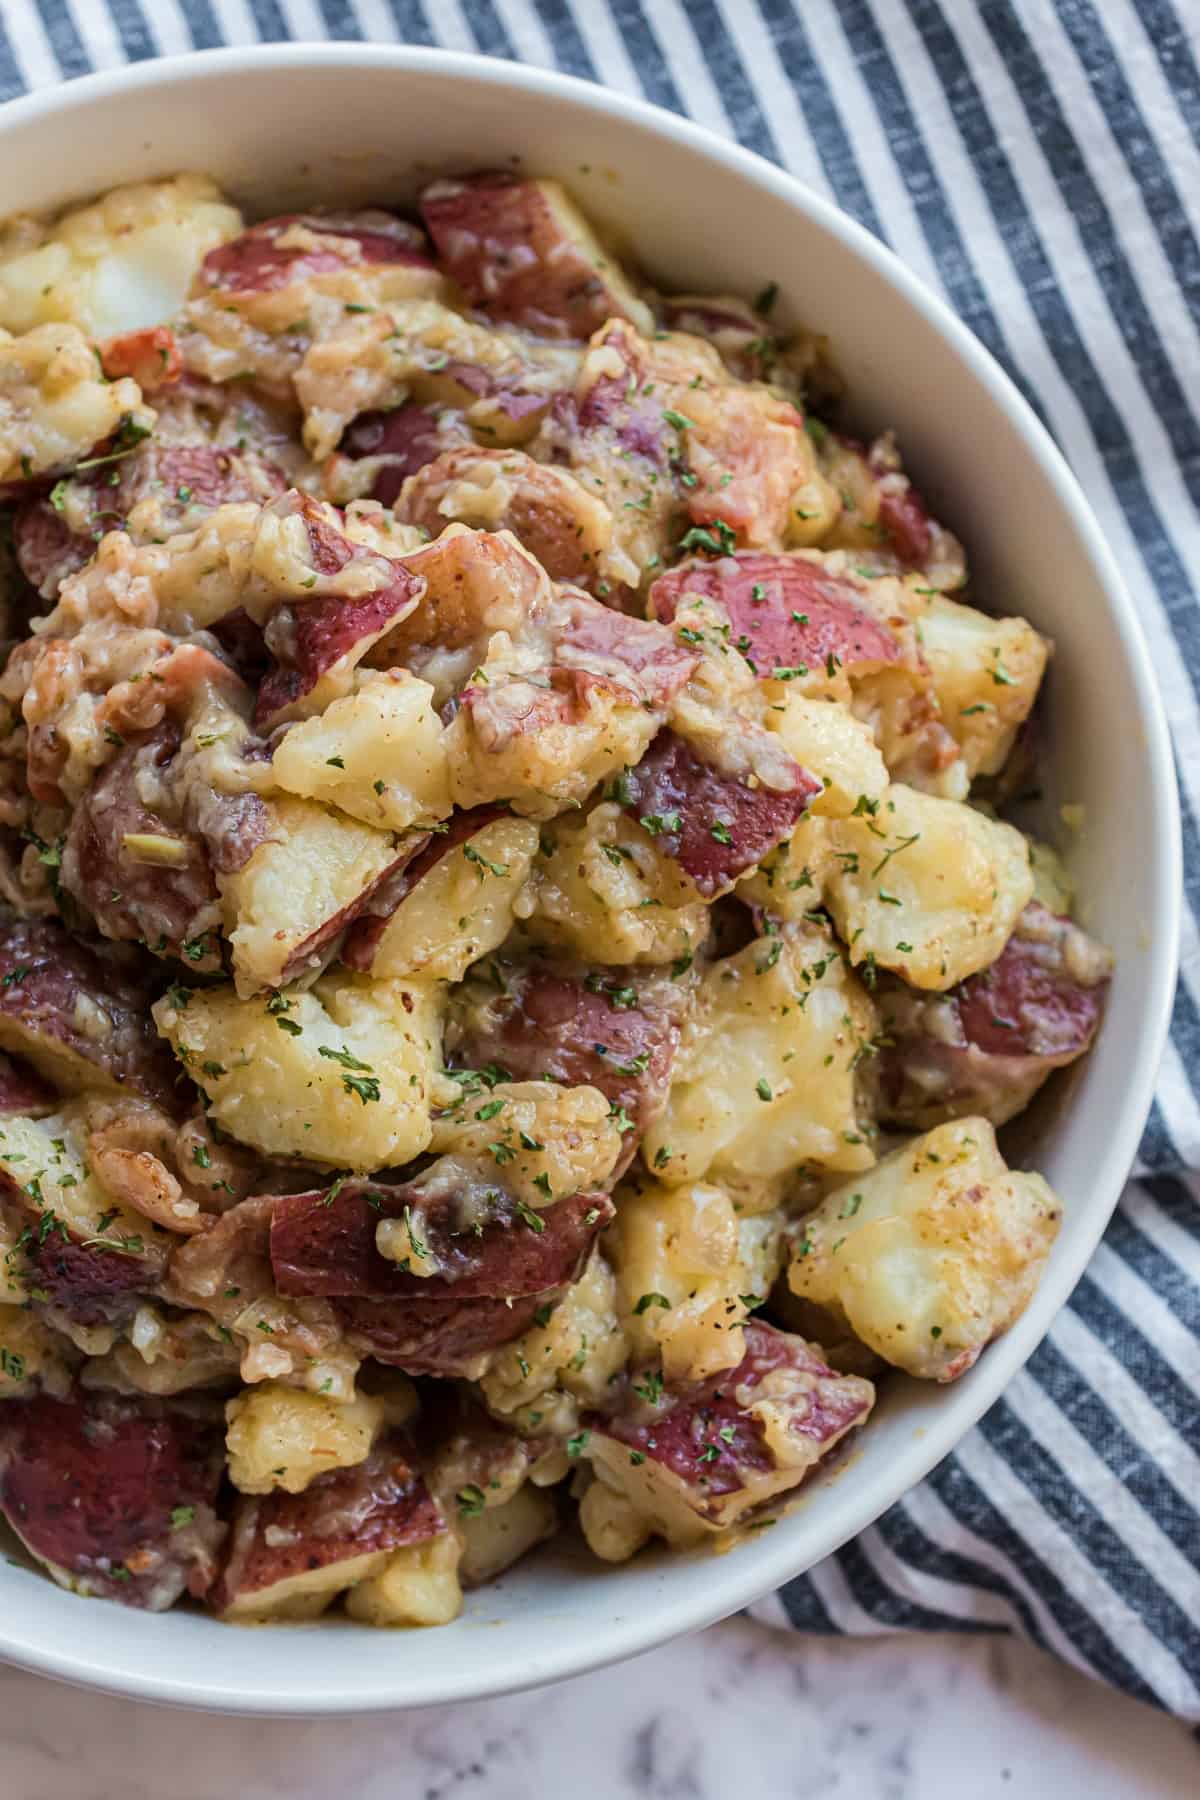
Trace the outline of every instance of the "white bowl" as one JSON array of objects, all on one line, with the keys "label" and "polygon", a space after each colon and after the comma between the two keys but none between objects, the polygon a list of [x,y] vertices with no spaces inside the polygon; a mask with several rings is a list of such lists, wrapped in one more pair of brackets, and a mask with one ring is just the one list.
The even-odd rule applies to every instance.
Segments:
[{"label": "white bowl", "polygon": [[127,67],[16,101],[0,110],[0,161],[8,173],[0,214],[81,199],[118,183],[188,169],[208,172],[258,214],[316,200],[407,202],[428,174],[515,162],[566,181],[589,211],[615,227],[649,271],[679,290],[753,292],[773,279],[798,316],[832,333],[861,427],[897,426],[908,464],[968,547],[983,603],[1028,614],[1059,645],[1052,676],[1052,799],[1082,803],[1087,821],[1072,856],[1090,927],[1114,946],[1119,965],[1097,1050],[1039,1111],[1025,1148],[1065,1200],[1064,1226],[1035,1299],[1017,1326],[950,1390],[894,1377],[852,1460],[835,1476],[814,1482],[789,1518],[726,1556],[647,1556],[613,1571],[569,1550],[549,1550],[469,1599],[463,1617],[445,1629],[384,1634],[346,1623],[236,1631],[194,1611],[149,1616],[108,1604],[84,1604],[38,1575],[0,1562],[0,1654],[37,1671],[142,1698],[216,1709],[314,1715],[462,1700],[544,1683],[631,1655],[726,1615],[807,1568],[873,1520],[947,1454],[1028,1358],[1073,1287],[1107,1221],[1135,1152],[1166,1031],[1175,969],[1181,875],[1176,797],[1168,740],[1140,628],[1096,522],[1059,453],[1012,385],[970,333],[868,234],[774,167],[670,114],[563,76],[494,61],[416,49],[317,44],[208,53]]}]

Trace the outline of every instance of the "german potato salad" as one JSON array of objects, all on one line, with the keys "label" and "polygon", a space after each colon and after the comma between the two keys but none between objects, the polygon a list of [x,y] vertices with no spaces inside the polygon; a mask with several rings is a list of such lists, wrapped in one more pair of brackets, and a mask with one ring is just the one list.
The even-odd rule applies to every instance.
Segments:
[{"label": "german potato salad", "polygon": [[13,218],[0,228],[0,495],[6,639],[0,699],[0,1512],[27,1552],[67,1589],[154,1611],[188,1598],[230,1621],[308,1620],[335,1606],[371,1625],[446,1623],[476,1587],[562,1529],[617,1563],[654,1538],[685,1550],[760,1529],[862,1427],[890,1371],[952,1382],[1023,1312],[1056,1236],[1060,1203],[1039,1174],[1008,1168],[995,1134],[1098,1030],[1111,959],[1075,922],[1061,862],[1006,818],[1037,779],[1036,701],[1051,645],[997,593],[972,590],[963,547],[911,484],[892,433],[861,442],[841,424],[841,383],[825,340],[781,321],[789,296],[665,294],[616,257],[557,182],[492,171],[428,184],[411,219],[390,209],[296,212],[254,223],[195,174],[122,189],[55,219]]}]

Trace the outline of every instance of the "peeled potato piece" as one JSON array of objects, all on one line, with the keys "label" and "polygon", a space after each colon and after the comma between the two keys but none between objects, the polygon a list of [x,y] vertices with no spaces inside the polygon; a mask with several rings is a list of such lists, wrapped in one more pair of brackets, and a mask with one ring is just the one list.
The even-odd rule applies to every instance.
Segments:
[{"label": "peeled potato piece", "polygon": [[919,1377],[947,1382],[971,1367],[987,1344],[1013,1324],[1030,1300],[1058,1230],[1062,1207],[1041,1175],[1006,1168],[989,1121],[975,1116],[943,1124],[886,1157],[873,1169],[834,1190],[804,1222],[788,1277],[793,1293],[820,1306],[887,1361]]}]

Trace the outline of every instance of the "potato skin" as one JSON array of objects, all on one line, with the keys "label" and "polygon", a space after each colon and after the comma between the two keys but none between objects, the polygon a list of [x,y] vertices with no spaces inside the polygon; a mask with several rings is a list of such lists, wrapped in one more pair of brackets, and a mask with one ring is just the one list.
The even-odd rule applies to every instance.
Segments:
[{"label": "potato skin", "polygon": [[652,323],[649,308],[638,299],[614,260],[604,255],[588,224],[557,181],[529,180],[501,171],[489,171],[458,179],[441,179],[423,190],[420,210],[446,270],[474,303],[495,319],[511,321],[545,337],[586,338],[611,317],[631,317],[645,329]]},{"label": "potato skin", "polygon": [[167,1609],[185,1591],[202,1597],[215,1575],[215,1551],[225,1533],[213,1512],[222,1465],[219,1428],[178,1408],[159,1403],[80,1391],[67,1399],[40,1398],[6,1404],[0,1411],[0,1509],[23,1541],[63,1586],[155,1611]]},{"label": "potato skin", "polygon": [[626,1389],[621,1407],[586,1418],[590,1435],[585,1450],[598,1477],[596,1499],[582,1511],[584,1530],[594,1548],[603,1544],[605,1489],[641,1516],[646,1533],[655,1532],[683,1548],[750,1516],[802,1481],[847,1433],[867,1419],[875,1400],[872,1384],[861,1377],[837,1375],[823,1363],[818,1348],[760,1322],[749,1322],[743,1330],[744,1353],[735,1367],[706,1381],[664,1386],[647,1370]]},{"label": "potato skin", "polygon": [[389,1552],[440,1534],[446,1527],[415,1463],[412,1446],[401,1433],[384,1436],[364,1462],[315,1477],[301,1493],[274,1492],[262,1497],[245,1496],[237,1503],[226,1561],[209,1602],[225,1618],[250,1619],[316,1617],[338,1592],[385,1566]]},{"label": "potato skin", "polygon": [[[175,1078],[146,1017],[147,984],[115,958],[73,939],[56,920],[9,921],[0,928],[0,1046],[25,1057],[46,1081],[68,1094],[93,1085],[111,1091],[129,1090],[170,1103]],[[80,1021],[96,1020],[97,1029],[81,1029]]]},{"label": "potato skin", "polygon": [[1022,1110],[1055,1069],[1068,1066],[1088,1051],[1100,1026],[1112,964],[1110,955],[1073,923],[1035,900],[1026,905],[1008,942],[995,961],[943,995],[923,995],[898,982],[881,984],[878,996],[885,1040],[876,1068],[878,1113],[885,1122],[902,1128],[923,1130],[964,1114],[980,1114],[999,1126]]}]

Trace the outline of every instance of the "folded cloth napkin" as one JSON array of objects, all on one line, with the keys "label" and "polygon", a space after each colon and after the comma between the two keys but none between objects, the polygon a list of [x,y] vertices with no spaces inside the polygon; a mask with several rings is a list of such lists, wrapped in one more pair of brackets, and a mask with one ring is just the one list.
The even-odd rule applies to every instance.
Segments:
[{"label": "folded cloth napkin", "polygon": [[753,1610],[769,1625],[860,1634],[919,1628],[1018,1633],[1132,1694],[1200,1722],[1200,1206],[1200,1006],[1200,846],[1200,618],[1187,571],[1200,566],[1200,392],[1193,377],[1200,355],[1200,40],[1195,9],[1158,0],[622,0],[0,0],[0,97],[127,60],[230,42],[325,37],[437,44],[557,67],[680,111],[780,163],[854,215],[942,293],[1037,404],[1086,488],[1140,606],[1175,736],[1183,790],[1188,905],[1173,1031],[1138,1168],[1092,1265],[1038,1353],[955,1455],[859,1539]]}]

